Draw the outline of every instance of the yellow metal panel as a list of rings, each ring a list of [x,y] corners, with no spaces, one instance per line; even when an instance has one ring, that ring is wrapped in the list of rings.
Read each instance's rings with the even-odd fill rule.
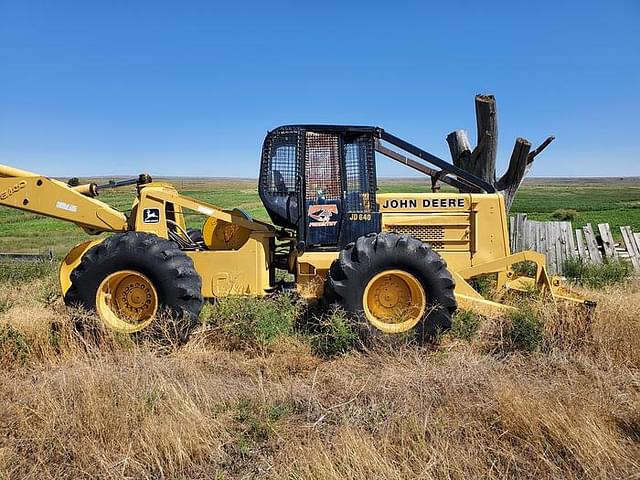
[[[457,270],[469,267],[471,264],[471,255],[468,251],[466,252],[448,251],[440,251],[438,252],[447,263],[447,267],[450,271]]]
[[[499,194],[422,193],[424,194],[379,194],[377,198],[382,216],[383,230],[407,233],[429,243],[449,262],[449,252],[469,252],[471,265],[482,264],[509,255],[507,223],[503,197]]]
[[[70,277],[72,272],[80,263],[85,253],[94,246],[105,240],[103,239],[97,239],[99,240],[86,241],[73,247],[71,251],[67,254],[61,263],[59,271],[59,279],[63,297],[71,286],[71,281]]]
[[[426,225],[437,225],[470,226],[470,214],[466,212],[425,213],[425,212],[407,214],[385,213],[382,215],[383,223],[388,224],[417,225],[415,226]]]
[[[474,194],[472,198],[472,253],[472,265],[481,264],[510,255],[508,235],[508,228],[503,196],[499,194]]]
[[[136,209],[135,230],[139,232],[151,233],[163,238],[168,238],[168,234],[165,209],[166,204],[164,200],[155,198],[148,195],[149,191],[143,189],[140,194],[138,209]],[[144,212],[149,209],[158,209],[158,221],[154,223],[144,223]]]
[[[324,288],[324,283],[329,269],[334,260],[338,257],[339,252],[306,252],[297,257],[296,281],[299,293],[304,297],[309,298],[315,298],[321,296]]]
[[[470,217],[468,213],[418,213],[414,214],[382,214],[383,231],[394,231],[398,233],[407,234],[431,245],[437,251],[469,251],[471,234]]]
[[[263,296],[271,286],[269,268],[273,242],[274,234],[270,232],[253,232],[248,241],[238,250],[198,251],[190,251],[186,252],[193,260],[196,269],[202,278],[202,295],[207,298],[220,297],[231,294],[245,294]]]
[[[202,231],[204,241],[207,247],[212,250],[236,250],[242,247],[249,238],[251,231],[236,224],[226,222],[213,217],[209,217],[204,224]]]

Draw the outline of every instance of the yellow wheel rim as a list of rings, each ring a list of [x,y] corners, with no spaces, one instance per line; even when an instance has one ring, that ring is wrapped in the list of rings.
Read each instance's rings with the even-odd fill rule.
[[[141,273],[130,270],[123,270],[111,274],[104,279],[98,289],[96,296],[96,309],[101,319],[111,328],[117,331],[129,333],[141,330],[150,324],[158,311],[158,294],[151,281]]]
[[[423,287],[418,279],[411,274],[402,270],[387,270],[376,275],[368,282],[363,295],[363,306],[368,321],[376,328],[386,333],[401,333],[412,329],[424,316],[427,304],[427,297]]]

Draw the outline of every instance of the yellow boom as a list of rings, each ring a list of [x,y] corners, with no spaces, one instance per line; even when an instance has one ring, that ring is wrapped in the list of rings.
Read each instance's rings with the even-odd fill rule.
[[[91,233],[107,232],[123,232],[128,230],[127,219],[125,215],[106,204],[91,197],[95,196],[96,192],[94,183],[75,187],[70,187],[64,183],[35,173],[3,165],[0,165],[0,205],[11,207],[71,222]]]

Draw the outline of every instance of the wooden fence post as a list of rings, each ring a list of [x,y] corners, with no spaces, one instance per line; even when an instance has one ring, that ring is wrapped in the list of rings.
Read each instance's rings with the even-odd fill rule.
[[[621,226],[620,230],[622,234],[624,243],[630,260],[635,271],[640,271],[640,246],[637,244],[636,239],[629,226]]]
[[[576,235],[576,239],[578,252],[578,256],[582,259],[586,261],[590,261],[589,251],[586,247],[583,235],[582,229],[576,229],[575,231]]]
[[[598,224],[597,226],[602,240],[603,248],[605,255],[607,259],[617,259],[618,256],[615,247],[615,243],[612,236],[609,225],[610,224]]]
[[[598,247],[596,239],[592,226],[588,222],[583,228],[583,230],[585,237],[587,249],[588,249],[591,262],[595,264],[600,264],[604,261]]]

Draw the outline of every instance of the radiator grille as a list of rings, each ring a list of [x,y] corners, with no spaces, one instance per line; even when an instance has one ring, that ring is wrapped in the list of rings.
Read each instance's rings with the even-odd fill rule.
[[[410,235],[426,243],[428,243],[435,249],[444,249],[444,236],[445,234],[443,226],[431,225],[426,226],[422,225],[391,225],[386,228],[391,231],[397,232],[397,233]]]

